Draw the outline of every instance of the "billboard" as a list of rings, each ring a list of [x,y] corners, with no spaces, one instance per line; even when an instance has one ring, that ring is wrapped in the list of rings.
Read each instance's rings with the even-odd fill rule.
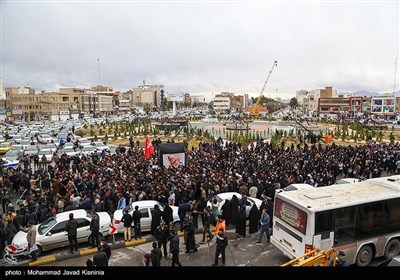
[[[159,156],[159,165],[167,168],[171,167],[185,166],[186,164],[185,149],[185,144],[183,143],[162,143],[161,145],[160,143]]]
[[[184,95],[182,92],[171,92],[173,93],[169,93],[169,97],[171,101],[175,101],[179,102],[183,101]]]

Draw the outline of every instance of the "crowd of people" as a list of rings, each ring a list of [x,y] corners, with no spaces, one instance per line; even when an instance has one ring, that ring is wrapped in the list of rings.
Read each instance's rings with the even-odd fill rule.
[[[106,211],[111,215],[117,209],[122,209],[132,202],[142,200],[158,200],[161,204],[178,206],[181,210],[182,231],[186,212],[190,213],[192,224],[186,229],[188,252],[197,250],[191,241],[191,231],[199,227],[199,218],[206,227],[203,237],[203,243],[207,232],[210,240],[209,224],[214,223],[218,214],[214,207],[207,209],[207,201],[215,195],[222,192],[240,192],[256,198],[268,197],[272,204],[276,189],[283,188],[293,183],[306,183],[318,187],[334,184],[338,177],[366,178],[379,177],[383,173],[393,174],[400,170],[400,144],[374,143],[352,146],[327,145],[304,143],[287,147],[283,145],[277,148],[260,139],[247,147],[231,142],[224,143],[220,137],[214,144],[201,143],[198,150],[186,151],[186,166],[165,168],[158,166],[157,151],[159,141],[153,141],[156,150],[148,161],[143,155],[143,150],[133,146],[127,148],[119,146],[118,153],[102,156],[96,154],[70,157],[62,153],[55,163],[39,167],[34,172],[28,161],[17,169],[6,170],[0,178],[0,194],[3,218],[0,224],[0,248],[2,252],[5,244],[9,244],[18,229],[27,227],[30,221],[37,224],[58,213],[76,209],[83,209],[96,212]],[[238,208],[238,217],[228,216],[228,210],[221,212],[227,224],[243,220],[243,215]],[[11,203],[11,196],[26,194],[17,206]],[[261,214],[260,209],[253,209],[253,220],[258,222]],[[265,210],[272,216],[272,207],[266,201]],[[152,234],[161,225],[161,218],[152,228]],[[238,234],[245,237],[246,229],[238,229]],[[125,239],[130,241],[131,233],[127,231]],[[157,247],[163,246],[165,255],[164,240]],[[142,234],[136,231],[135,236]]]

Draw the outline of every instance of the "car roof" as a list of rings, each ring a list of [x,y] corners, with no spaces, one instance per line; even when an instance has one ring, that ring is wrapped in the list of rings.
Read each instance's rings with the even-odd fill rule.
[[[140,200],[142,201],[137,201],[132,203],[132,208],[134,209],[135,206],[139,206],[139,210],[140,208],[141,207],[150,207],[155,205],[156,204],[160,205],[161,204],[157,201],[153,200]]]
[[[233,195],[237,196],[238,200],[239,199],[241,198],[241,194],[234,192],[227,192],[223,193],[220,193],[216,196],[218,196],[222,199],[224,199],[222,200],[228,199],[233,197]]]
[[[79,218],[83,218],[87,217],[87,213],[86,210],[82,209],[77,209],[79,210],[73,210],[65,212],[60,213],[56,215],[56,219],[57,221],[68,220],[69,218],[69,214],[72,213],[73,213],[75,219]]]
[[[314,187],[308,184],[304,183],[294,183],[296,184],[291,184],[284,188],[282,189],[285,191],[298,190],[305,189],[314,188]]]

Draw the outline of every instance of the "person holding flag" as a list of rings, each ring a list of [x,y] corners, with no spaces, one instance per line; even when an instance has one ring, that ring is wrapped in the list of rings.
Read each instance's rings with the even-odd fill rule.
[[[150,140],[149,135],[147,135],[146,138],[145,149],[145,153],[144,155],[146,159],[150,159],[151,156],[154,151],[154,148]]]

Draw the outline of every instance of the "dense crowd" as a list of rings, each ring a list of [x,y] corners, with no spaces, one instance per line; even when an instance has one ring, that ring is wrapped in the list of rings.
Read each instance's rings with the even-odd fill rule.
[[[262,139],[246,147],[230,142],[225,143],[219,138],[214,144],[201,143],[198,150],[187,151],[186,166],[166,169],[157,165],[157,150],[159,142],[153,142],[156,149],[149,161],[144,158],[142,150],[132,145],[128,147],[118,147],[118,153],[110,155],[100,156],[95,153],[90,156],[72,157],[62,154],[53,165],[42,166],[33,171],[29,161],[17,169],[5,170],[0,180],[2,212],[3,219],[0,225],[1,245],[4,249],[5,242],[10,243],[19,226],[26,227],[31,219],[37,224],[58,213],[76,209],[113,212],[135,201],[152,199],[164,204],[179,206],[190,201],[195,201],[196,211],[203,213],[207,200],[220,192],[242,192],[261,199],[262,195],[273,199],[276,189],[285,187],[293,183],[307,183],[317,187],[334,184],[338,177],[368,178],[381,176],[382,172],[393,174],[400,165],[400,144],[376,143],[354,146],[327,145],[303,143],[289,147],[282,145],[276,148]],[[18,205],[10,205],[12,194],[26,194]]]

